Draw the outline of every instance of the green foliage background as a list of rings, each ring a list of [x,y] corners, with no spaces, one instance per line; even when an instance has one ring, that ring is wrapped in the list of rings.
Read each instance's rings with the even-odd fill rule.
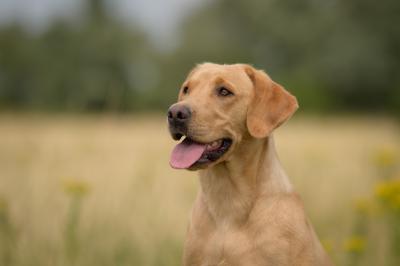
[[[146,32],[137,25],[122,23],[108,11],[102,0],[87,0],[86,9],[79,19],[55,21],[44,33],[36,34],[24,31],[17,23],[0,28],[0,108],[10,110],[20,109],[54,111],[127,111],[164,109],[175,100],[177,90],[186,74],[196,63],[207,61],[222,63],[245,62],[266,70],[276,80],[297,96],[303,109],[311,111],[380,111],[400,113],[400,29],[399,24],[400,2],[395,0],[374,1],[370,0],[330,0],[322,1],[308,0],[300,1],[278,0],[259,1],[219,0],[210,1],[187,16],[180,29],[178,44],[173,50],[159,50],[151,43]]]

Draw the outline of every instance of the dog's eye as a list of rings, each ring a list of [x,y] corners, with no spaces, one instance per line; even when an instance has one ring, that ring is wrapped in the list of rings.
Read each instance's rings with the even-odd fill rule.
[[[224,87],[219,87],[217,90],[219,96],[224,96],[222,97],[233,95],[233,93],[226,88]]]
[[[182,90],[183,95],[184,94],[187,94],[189,89],[186,85]]]

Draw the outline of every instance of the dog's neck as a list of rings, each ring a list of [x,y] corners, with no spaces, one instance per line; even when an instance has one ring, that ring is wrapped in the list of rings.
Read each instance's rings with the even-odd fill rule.
[[[292,191],[292,187],[278,159],[272,135],[267,138],[261,139],[248,138],[242,141],[235,147],[235,151],[227,161],[206,169],[200,171],[200,181],[201,187],[200,200],[203,201],[216,224],[235,224],[239,225],[246,222],[249,215],[256,201],[261,197],[270,197],[275,195]]]

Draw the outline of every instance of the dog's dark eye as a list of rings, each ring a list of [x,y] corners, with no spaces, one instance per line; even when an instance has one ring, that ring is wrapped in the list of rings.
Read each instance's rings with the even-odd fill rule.
[[[183,95],[184,94],[187,94],[189,89],[186,85],[182,90]]]
[[[219,87],[217,90],[219,96],[224,96],[222,97],[233,95],[233,93],[226,88],[224,87]]]

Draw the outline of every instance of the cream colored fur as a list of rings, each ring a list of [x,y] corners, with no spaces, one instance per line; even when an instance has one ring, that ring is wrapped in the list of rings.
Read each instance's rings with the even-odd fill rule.
[[[189,75],[183,86],[189,86],[190,92],[186,95],[180,94],[178,104],[187,104],[194,111],[189,130],[197,141],[208,142],[224,137],[233,138],[233,143],[229,151],[216,162],[205,168],[199,169],[200,189],[193,207],[184,248],[183,266],[215,266],[219,265],[240,266],[255,266],[312,265],[319,266],[332,265],[321,245],[305,213],[301,199],[292,186],[277,157],[272,131],[291,116],[297,108],[297,102],[294,97],[273,81],[264,73],[247,65],[219,65],[207,63],[196,67]],[[213,92],[221,82],[236,94],[230,99],[219,99]],[[249,114],[253,120],[249,122]]]

